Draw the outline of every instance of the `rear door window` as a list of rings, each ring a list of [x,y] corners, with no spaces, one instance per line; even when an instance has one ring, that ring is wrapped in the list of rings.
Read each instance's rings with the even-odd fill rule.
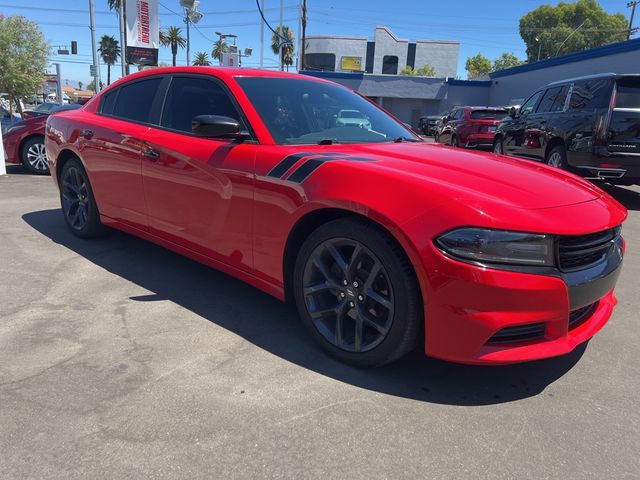
[[[130,84],[125,85],[119,88],[119,93],[113,109],[113,116],[123,119],[137,122],[146,123],[151,122],[151,110],[158,90],[162,81],[162,77],[156,77],[151,79],[138,81]]]
[[[118,93],[117,89],[103,95],[101,103],[100,112],[106,115],[112,115],[115,104],[115,101]]]
[[[548,88],[537,109],[537,113],[559,112],[563,111],[568,91],[568,86],[559,86],[559,87]]]
[[[611,81],[608,79],[592,79],[594,80],[579,81],[574,83],[569,104],[569,111],[587,111],[607,107],[609,103],[611,90]]]

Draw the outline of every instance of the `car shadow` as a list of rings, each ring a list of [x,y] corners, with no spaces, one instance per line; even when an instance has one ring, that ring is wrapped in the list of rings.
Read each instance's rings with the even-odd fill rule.
[[[88,241],[73,236],[66,228],[59,208],[23,214],[23,220],[38,232],[110,272],[138,285],[153,293],[130,298],[135,301],[150,301],[169,300],[238,335],[257,346],[288,361],[340,381],[373,391],[432,403],[454,405],[485,405],[514,401],[538,394],[573,367],[585,351],[586,343],[563,357],[522,364],[497,367],[459,365],[427,358],[420,348],[390,365],[374,369],[360,369],[349,367],[330,358],[316,346],[298,319],[295,309],[227,275],[137,238],[120,232],[114,231],[106,237]]]
[[[640,194],[636,191],[625,187],[602,183],[596,184],[608,193],[629,210],[636,211],[640,210]]]

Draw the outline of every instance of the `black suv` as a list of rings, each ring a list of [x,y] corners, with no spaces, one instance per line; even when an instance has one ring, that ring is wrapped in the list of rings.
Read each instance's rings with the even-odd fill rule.
[[[640,75],[618,75],[609,73],[555,82],[539,90],[526,100],[520,109],[513,109],[497,128],[493,151],[543,161],[552,166],[569,170],[584,177],[599,178],[621,185],[640,184]]]

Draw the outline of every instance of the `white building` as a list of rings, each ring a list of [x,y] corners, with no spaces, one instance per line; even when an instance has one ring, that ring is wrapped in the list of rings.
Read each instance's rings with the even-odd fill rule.
[[[438,40],[419,40],[412,42],[406,39],[399,39],[387,27],[379,26],[375,29],[373,42],[365,37],[335,36],[307,36],[305,62],[306,70],[323,71],[352,72],[356,71],[377,74],[397,75],[407,64],[417,70],[426,65],[434,67],[437,77],[456,77],[460,43],[456,41]]]

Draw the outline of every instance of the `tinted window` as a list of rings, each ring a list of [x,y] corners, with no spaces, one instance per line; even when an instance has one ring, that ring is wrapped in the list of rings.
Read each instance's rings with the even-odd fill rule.
[[[610,88],[611,82],[607,79],[595,79],[592,80],[576,82],[573,86],[569,106],[569,110],[592,110],[596,108],[602,108],[608,106],[610,98]]]
[[[618,81],[615,108],[640,108],[640,78],[635,79],[623,79]]]
[[[537,109],[537,112],[540,113],[550,112],[554,103],[558,97],[561,91],[562,87],[552,87],[554,88],[547,89]]]
[[[470,118],[475,119],[501,119],[507,115],[507,110],[498,109],[496,110],[475,110],[470,113]]]
[[[277,144],[316,144],[321,141],[331,140],[337,143],[368,143],[389,142],[401,137],[411,140],[417,140],[415,136],[399,123],[369,101],[341,86],[312,80],[284,78],[239,77],[237,80],[268,129]],[[356,110],[365,117],[364,121],[349,122],[339,119],[340,111]]]
[[[120,87],[116,102],[113,109],[113,115],[117,117],[129,120],[146,123],[150,122],[150,118],[151,108],[162,79],[158,77],[152,79],[140,81]]]
[[[529,98],[523,105],[520,110],[520,115],[527,115],[533,111],[537,103],[542,95],[542,91],[538,91]]]
[[[382,74],[394,74],[394,75],[398,73],[398,56],[387,56],[389,55],[383,57]]]
[[[335,71],[335,66],[336,58],[335,54],[325,53],[309,53],[305,55],[305,66],[310,70],[331,71]]]
[[[190,133],[193,118],[199,115],[216,115],[229,117],[243,123],[239,114],[226,92],[215,81],[206,78],[184,77],[174,77],[170,85],[165,102],[162,118],[161,125],[168,128]]]
[[[114,90],[102,96],[100,111],[106,115],[111,115],[113,112],[113,110],[118,91],[119,90]]]
[[[464,110],[462,109],[458,109],[455,113],[454,118],[457,120],[463,119],[464,115]]]

